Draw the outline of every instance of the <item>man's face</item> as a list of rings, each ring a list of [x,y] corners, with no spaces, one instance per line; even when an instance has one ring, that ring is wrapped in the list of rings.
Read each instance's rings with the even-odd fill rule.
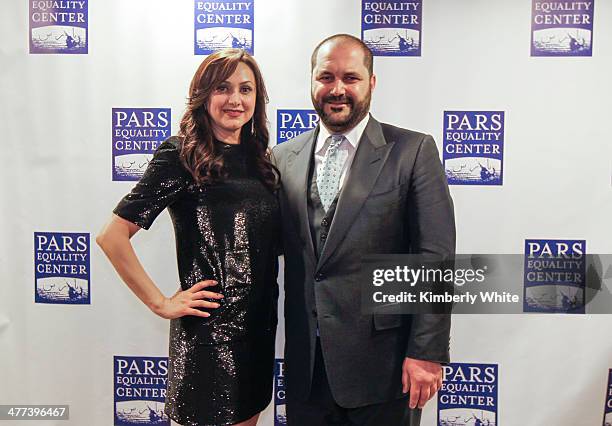
[[[336,133],[342,133],[351,129],[363,118],[368,114],[372,91],[375,86],[375,75],[370,76],[364,62],[364,52],[354,43],[343,41],[332,41],[321,46],[318,52],[315,66],[312,72],[311,87],[311,96],[314,107],[323,122],[330,131]]]

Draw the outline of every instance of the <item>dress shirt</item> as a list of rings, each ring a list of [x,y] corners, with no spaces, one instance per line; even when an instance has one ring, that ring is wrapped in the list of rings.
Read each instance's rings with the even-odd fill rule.
[[[337,149],[347,151],[348,155],[342,170],[339,185],[339,190],[341,189],[345,180],[351,165],[360,140],[371,116],[368,114],[353,128],[347,132],[342,134],[345,138]],[[317,175],[318,177],[322,171],[323,161],[328,148],[331,142],[330,138],[331,134],[322,122],[319,123],[319,131],[315,147],[314,156]]]

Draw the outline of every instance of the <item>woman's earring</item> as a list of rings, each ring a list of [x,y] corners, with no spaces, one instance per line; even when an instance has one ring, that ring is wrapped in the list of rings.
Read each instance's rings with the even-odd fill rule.
[[[251,119],[251,135],[255,136],[255,130],[254,119]]]

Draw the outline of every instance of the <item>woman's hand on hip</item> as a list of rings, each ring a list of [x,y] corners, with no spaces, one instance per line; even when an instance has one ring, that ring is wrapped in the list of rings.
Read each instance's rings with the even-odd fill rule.
[[[217,281],[211,280],[205,280],[197,283],[187,290],[179,290],[170,298],[165,297],[154,311],[158,315],[167,319],[173,319],[188,315],[203,317],[209,317],[210,313],[196,309],[199,308],[217,309],[220,305],[216,302],[205,299],[222,299],[223,295],[209,291],[203,289],[217,285]]]

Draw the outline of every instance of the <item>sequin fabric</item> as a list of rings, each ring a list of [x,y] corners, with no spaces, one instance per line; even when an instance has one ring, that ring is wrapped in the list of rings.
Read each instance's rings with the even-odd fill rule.
[[[243,145],[215,144],[216,148],[223,156],[229,176],[221,182],[210,185],[197,185],[179,161],[179,140],[171,137],[159,147],[142,178],[130,193],[123,198],[113,212],[147,230],[164,208],[168,209],[174,225],[180,284],[184,291],[203,279],[215,279],[219,285],[206,289],[224,294],[218,309],[203,309],[212,314],[209,318],[188,316],[172,320],[170,326],[169,369],[165,411],[178,424],[193,426],[233,424],[248,419],[265,408],[271,400],[276,322],[276,305],[278,293],[276,281],[276,255],[280,229],[279,210],[276,198],[256,176]]]

